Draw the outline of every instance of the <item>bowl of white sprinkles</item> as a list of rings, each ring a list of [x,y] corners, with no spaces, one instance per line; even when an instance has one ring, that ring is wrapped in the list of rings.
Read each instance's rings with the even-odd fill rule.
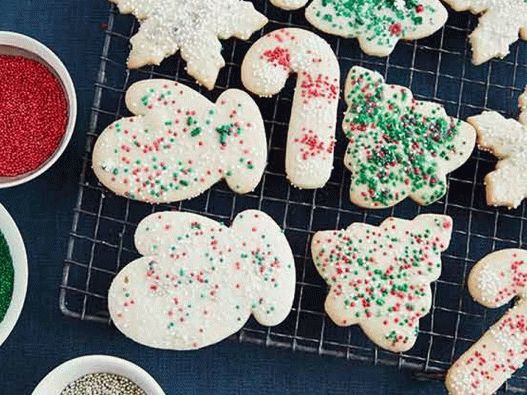
[[[91,355],[70,360],[57,367],[46,376],[33,391],[32,395],[161,395],[165,395],[165,393],[156,381],[144,370],[138,366],[128,361],[115,357],[103,355]]]

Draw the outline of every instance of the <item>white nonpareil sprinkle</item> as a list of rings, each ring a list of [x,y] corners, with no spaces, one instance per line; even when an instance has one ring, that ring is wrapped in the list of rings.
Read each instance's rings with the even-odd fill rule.
[[[84,376],[71,383],[62,391],[60,395],[148,395],[139,386],[130,380],[122,376],[108,373],[92,373]]]

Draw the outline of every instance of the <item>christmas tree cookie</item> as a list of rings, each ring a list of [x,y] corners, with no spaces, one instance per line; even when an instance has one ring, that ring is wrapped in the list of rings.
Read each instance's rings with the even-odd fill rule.
[[[137,68],[150,64],[159,65],[163,59],[180,51],[182,57],[187,63],[187,72],[208,89],[213,89],[220,69],[226,65],[221,53],[222,46],[219,40],[235,37],[246,41],[256,31],[262,28],[267,22],[267,18],[256,10],[251,2],[239,0],[109,0],[117,5],[121,13],[135,15],[141,24],[139,32],[130,39],[132,48],[128,62],[129,68]]]
[[[282,231],[274,221],[264,213],[256,210],[248,210],[237,215],[230,228],[200,215],[177,212],[153,213],[140,223],[135,234],[135,244],[142,257],[130,263],[115,277],[110,288],[108,300],[110,314],[115,325],[125,335],[138,343],[154,348],[178,350],[198,349],[218,342],[240,330],[252,314],[261,325],[274,326],[283,321],[290,312],[293,301],[295,286],[295,267],[292,251]]]
[[[489,308],[497,308],[505,305],[517,297],[517,303],[468,350],[455,362],[448,372],[446,379],[446,385],[451,395],[489,395],[494,393],[513,375],[515,371],[521,368],[527,358],[527,251],[519,249],[506,249],[489,254],[475,265],[469,276],[468,285],[470,293],[477,302]]]
[[[431,204],[445,195],[447,188],[447,174],[458,168],[468,159],[474,148],[476,135],[475,131],[469,124],[448,116],[442,106],[434,103],[414,100],[411,90],[401,86],[385,84],[383,77],[378,73],[359,67],[353,67],[349,72],[345,88],[345,97],[348,107],[343,123],[343,130],[349,142],[345,158],[345,165],[352,173],[350,196],[352,202],[364,208],[384,208],[392,206],[408,197],[422,205]]]
[[[488,151],[499,159],[496,169],[485,177],[487,204],[494,206],[503,206],[511,208],[519,207],[523,199],[527,197],[527,91],[519,99],[521,113],[519,122],[512,119],[507,119],[496,112],[486,112],[467,119],[477,130],[479,148]]]
[[[226,180],[230,188],[237,193],[246,193],[254,190],[260,181],[266,164],[267,148],[264,123],[257,105],[247,93],[234,89],[225,91],[214,104],[192,89],[174,81],[157,79],[141,81],[132,85],[126,93],[126,104],[134,116],[118,120],[102,132],[94,147],[92,163],[93,169],[101,183],[117,194],[136,200],[152,203],[162,203],[179,201],[197,196],[222,179]]]
[[[339,326],[359,325],[370,339],[382,348],[396,352],[408,351],[415,344],[419,328],[419,320],[429,313],[431,306],[431,292],[430,283],[438,279],[441,272],[441,253],[448,248],[452,230],[452,221],[449,216],[427,214],[419,215],[412,221],[395,218],[387,218],[379,227],[361,223],[354,223],[344,230],[338,231],[322,231],[315,234],[311,245],[313,259],[318,271],[330,287],[325,303],[325,309],[331,319]]]
[[[449,14],[439,0],[313,0],[306,10],[306,18],[314,26],[327,33],[348,38],[357,38],[362,49],[367,54],[377,56],[388,56],[394,49],[399,40],[415,40],[432,35],[444,25]],[[270,0],[273,4],[284,9],[297,9],[304,6],[309,0]]]
[[[519,34],[522,39],[527,40],[527,0],[445,0],[455,11],[469,11],[477,15],[481,15],[478,26],[470,36],[470,40],[473,52],[473,64],[478,65],[486,62],[495,57],[502,58],[508,55],[510,45],[517,41]]]

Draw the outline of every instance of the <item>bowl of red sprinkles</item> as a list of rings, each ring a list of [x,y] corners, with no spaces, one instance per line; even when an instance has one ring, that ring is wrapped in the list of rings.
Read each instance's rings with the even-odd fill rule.
[[[77,114],[77,102],[73,82],[66,68],[59,58],[47,47],[34,39],[17,33],[0,31],[0,188],[7,188],[27,182],[41,175],[57,161],[64,151],[72,136]]]

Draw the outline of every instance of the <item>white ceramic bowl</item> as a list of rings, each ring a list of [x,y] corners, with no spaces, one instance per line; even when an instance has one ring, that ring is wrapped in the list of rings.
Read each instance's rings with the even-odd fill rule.
[[[68,107],[68,121],[64,135],[61,142],[53,155],[36,170],[14,177],[0,177],[0,189],[19,185],[27,182],[39,176],[49,169],[59,158],[63,153],[69,142],[73,133],[77,115],[77,102],[75,89],[71,78],[66,68],[59,58],[47,47],[41,43],[27,36],[12,32],[0,31],[0,55],[4,55],[21,56],[35,60],[47,67],[59,80],[66,96]]]
[[[145,391],[147,395],[165,395],[165,393],[154,379],[144,370],[138,366],[128,361],[115,357],[103,355],[93,355],[89,356],[85,356],[70,360],[57,367],[46,376],[33,391],[32,395],[60,395],[61,391],[69,384],[87,374],[96,373],[107,373],[119,375],[127,378],[136,384]]]
[[[28,279],[28,275],[27,256],[23,240],[19,231],[15,223],[10,215],[4,207],[0,203],[0,230],[3,234],[9,247],[14,269],[14,287],[11,302],[4,318],[0,323],[0,347],[7,338],[13,329],[19,317],[22,310],[26,295]]]

